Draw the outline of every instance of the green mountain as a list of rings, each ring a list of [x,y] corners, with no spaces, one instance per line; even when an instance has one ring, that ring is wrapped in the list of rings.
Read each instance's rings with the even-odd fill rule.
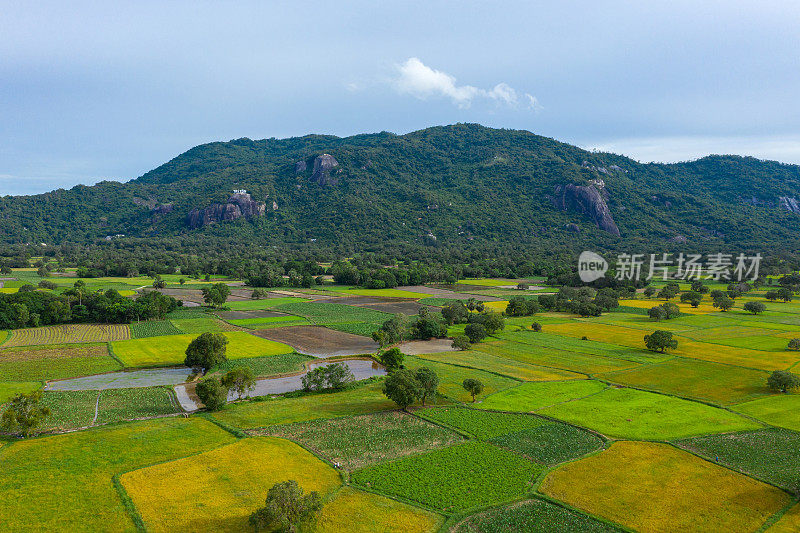
[[[129,183],[106,182],[31,196],[0,198],[0,241],[7,243],[83,243],[101,241],[107,236],[230,239],[267,245],[296,245],[358,249],[389,242],[436,246],[470,246],[489,243],[541,250],[593,246],[601,249],[674,248],[798,249],[800,230],[800,167],[746,157],[712,156],[680,164],[642,164],[621,155],[591,152],[525,131],[493,129],[471,124],[457,124],[398,135],[384,132],[343,138],[315,135],[289,139],[237,140],[199,145]]]

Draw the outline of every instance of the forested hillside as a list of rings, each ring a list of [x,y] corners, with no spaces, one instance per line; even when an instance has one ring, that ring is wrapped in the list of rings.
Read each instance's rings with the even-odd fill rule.
[[[298,138],[218,142],[197,146],[129,183],[106,182],[33,196],[0,198],[0,241],[7,243],[89,243],[120,234],[119,240],[140,237],[178,237],[187,241],[213,239],[269,245],[311,246],[339,251],[366,250],[392,243],[426,246],[468,247],[507,245],[539,251],[593,246],[600,249],[675,248],[797,249],[800,226],[800,167],[736,156],[713,156],[681,164],[641,164],[620,155],[590,152],[528,132],[492,129],[463,123],[399,135],[380,133],[342,138],[314,135]],[[234,190],[245,190],[247,194],[232,195]]]

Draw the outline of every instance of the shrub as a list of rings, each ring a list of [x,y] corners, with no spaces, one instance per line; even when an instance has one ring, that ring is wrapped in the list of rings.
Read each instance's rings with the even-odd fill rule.
[[[790,390],[800,387],[800,377],[788,371],[782,371],[778,370],[773,372],[767,379],[767,385],[772,390],[786,393]]]
[[[749,301],[744,304],[743,307],[744,310],[753,314],[754,315],[760,314],[766,310],[766,306],[761,302]]]
[[[470,339],[465,335],[458,335],[455,336],[451,345],[453,349],[454,348],[462,351],[467,350],[471,347]]]
[[[195,391],[197,395],[204,404],[207,410],[212,411],[217,411],[227,404],[228,389],[220,380],[215,377],[208,377],[197,383]]]
[[[477,323],[471,323],[466,326],[464,331],[465,335],[471,343],[475,343],[479,342],[485,338],[488,334],[485,327],[481,324]]]
[[[788,349],[793,350],[800,350],[800,338],[794,338],[789,341],[788,345]]]
[[[536,322],[534,322],[531,326],[532,330],[536,332],[541,332],[542,330],[542,326],[540,323]]]

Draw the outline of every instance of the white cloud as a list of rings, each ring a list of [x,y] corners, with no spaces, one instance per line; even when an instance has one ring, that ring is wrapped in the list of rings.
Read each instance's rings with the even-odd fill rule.
[[[521,103],[530,109],[537,110],[541,107],[534,96],[527,93],[521,94],[504,82],[499,83],[489,90],[479,88],[469,85],[457,85],[455,77],[442,71],[434,69],[426,65],[418,58],[412,57],[402,64],[397,66],[398,76],[392,80],[392,84],[400,93],[409,94],[422,100],[432,97],[447,97],[460,108],[469,108],[475,99],[483,98],[510,107],[519,107]]]

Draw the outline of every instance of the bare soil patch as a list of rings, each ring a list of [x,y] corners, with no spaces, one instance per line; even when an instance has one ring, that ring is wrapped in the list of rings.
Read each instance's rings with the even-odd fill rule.
[[[299,353],[322,358],[349,355],[375,353],[379,347],[377,343],[365,337],[338,331],[319,326],[288,326],[284,327],[260,330],[256,330],[250,333],[257,336],[290,345]]]
[[[497,298],[486,296],[468,294],[456,292],[452,290],[436,288],[424,286],[410,286],[408,287],[404,287],[404,290],[425,294],[439,298],[459,300],[466,300],[473,297],[476,301],[496,301]]]
[[[284,313],[266,310],[255,310],[251,311],[225,311],[217,313],[220,319],[227,320],[251,319],[254,318],[270,318],[284,316],[290,316]]]
[[[447,338],[443,339],[435,339],[424,341],[419,340],[413,341],[406,341],[400,344],[400,349],[404,354],[411,355],[415,355],[437,353],[455,351],[455,350],[452,346],[452,340]]]

